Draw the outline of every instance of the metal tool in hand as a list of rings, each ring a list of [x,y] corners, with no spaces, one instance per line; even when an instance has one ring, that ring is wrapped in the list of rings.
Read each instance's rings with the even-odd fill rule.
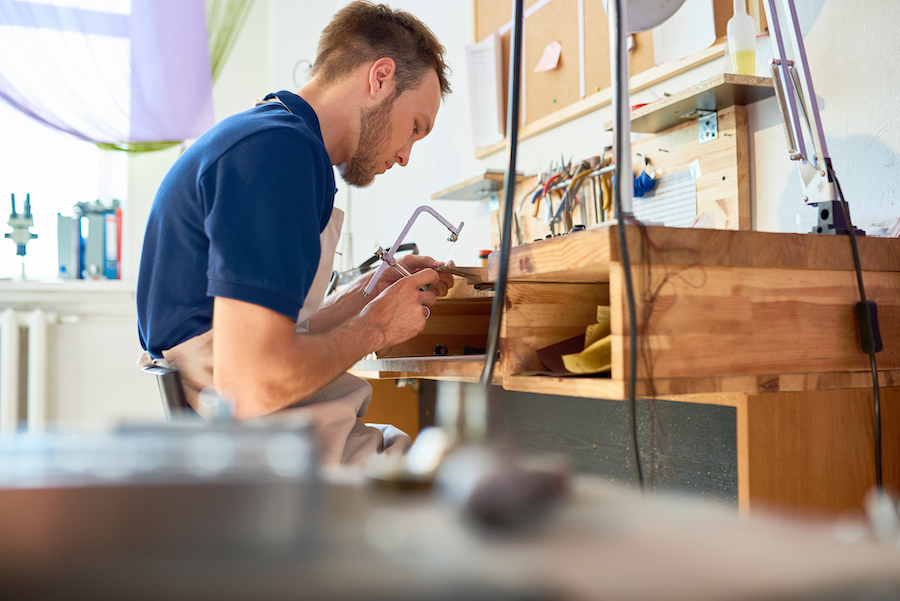
[[[376,255],[380,254],[382,262],[378,269],[363,292],[364,296],[369,296],[377,283],[384,273],[388,266],[393,267],[405,277],[412,274],[396,261],[394,255],[394,250],[400,247],[405,237],[421,212],[427,212],[431,214],[443,224],[451,233],[448,239],[451,242],[455,242],[465,223],[460,221],[459,227],[455,227],[432,208],[426,205],[417,208],[401,232],[398,238],[392,247],[385,252],[380,246],[376,251]]]

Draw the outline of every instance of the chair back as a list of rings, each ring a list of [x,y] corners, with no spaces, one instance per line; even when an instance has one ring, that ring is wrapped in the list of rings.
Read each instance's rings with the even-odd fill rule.
[[[143,372],[156,376],[165,414],[167,421],[171,421],[173,415],[178,415],[184,413],[196,413],[187,401],[182,378],[178,368],[149,365],[141,368]]]

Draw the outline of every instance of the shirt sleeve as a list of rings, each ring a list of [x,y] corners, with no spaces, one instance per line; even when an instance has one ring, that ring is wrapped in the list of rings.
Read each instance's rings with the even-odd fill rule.
[[[200,179],[200,193],[208,212],[203,226],[210,241],[207,294],[235,299],[266,307],[295,320],[317,272],[321,249],[319,236],[330,215],[334,192],[331,167],[322,145],[289,128],[274,128],[252,134],[234,145]]]

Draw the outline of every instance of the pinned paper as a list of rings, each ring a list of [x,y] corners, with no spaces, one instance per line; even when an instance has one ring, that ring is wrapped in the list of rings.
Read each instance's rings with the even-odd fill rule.
[[[534,69],[534,72],[539,72],[552,70],[558,67],[561,54],[562,46],[558,41],[553,41],[546,46],[540,60]]]
[[[496,31],[481,42],[465,46],[472,119],[473,139],[475,147],[483,147],[490,146],[503,140],[505,135],[505,117],[503,97],[502,66],[502,50],[500,34]]]
[[[699,159],[696,159],[690,163],[689,166],[690,175],[693,179],[698,180],[702,175],[700,166]]]

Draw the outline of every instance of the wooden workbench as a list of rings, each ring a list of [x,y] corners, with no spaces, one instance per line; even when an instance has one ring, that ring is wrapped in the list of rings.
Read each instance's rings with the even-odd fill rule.
[[[767,505],[831,514],[861,507],[865,492],[875,484],[873,398],[869,357],[861,352],[853,308],[859,297],[849,241],[846,237],[753,232],[628,226],[626,230],[637,302],[639,354],[635,384],[639,397],[732,409],[738,505],[742,511]],[[623,267],[616,226],[607,225],[518,247],[511,251],[507,304],[501,334],[501,352],[494,381],[508,391],[615,400],[627,399],[629,334]],[[900,241],[893,239],[858,239],[867,297],[877,303],[884,348],[877,356],[883,427],[883,477],[886,485],[900,490]],[[535,351],[583,332],[595,318],[598,303],[612,307],[612,377],[572,378],[526,375],[544,369]],[[359,362],[357,369],[372,377],[409,377],[477,381],[483,366],[484,356],[463,356],[456,348],[443,358],[410,351],[416,344],[408,348],[395,348],[372,361]],[[469,339],[465,345],[474,347],[485,334],[491,298],[473,295],[448,301],[446,316],[438,306],[418,349],[434,346],[435,327]],[[497,278],[499,252],[491,256],[486,281]]]

